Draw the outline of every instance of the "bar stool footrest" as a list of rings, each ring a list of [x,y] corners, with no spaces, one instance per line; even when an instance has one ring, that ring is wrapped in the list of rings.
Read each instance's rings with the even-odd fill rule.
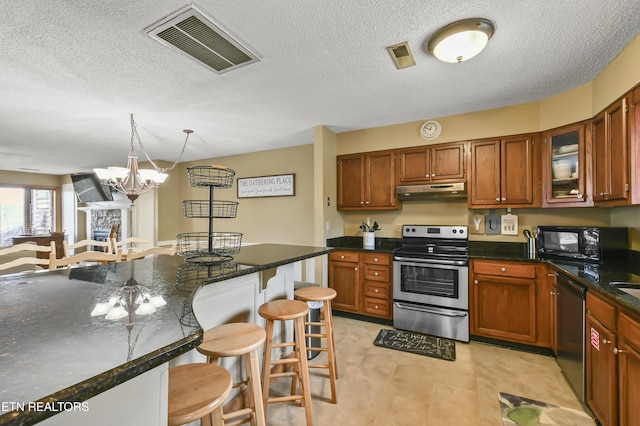
[[[291,396],[273,397],[268,398],[268,402],[271,403],[278,403],[285,402],[298,401],[303,399],[303,395],[289,395]]]

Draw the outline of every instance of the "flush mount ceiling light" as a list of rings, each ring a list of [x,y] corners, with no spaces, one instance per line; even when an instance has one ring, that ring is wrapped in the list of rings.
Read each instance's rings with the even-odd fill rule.
[[[451,23],[442,28],[430,37],[427,44],[428,51],[441,61],[451,63],[459,63],[475,56],[482,51],[493,34],[495,29],[493,22],[484,18],[470,18]]]

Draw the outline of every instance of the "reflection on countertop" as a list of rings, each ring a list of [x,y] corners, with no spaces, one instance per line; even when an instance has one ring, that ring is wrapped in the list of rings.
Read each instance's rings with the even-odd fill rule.
[[[243,248],[233,261],[222,265],[188,265],[181,256],[160,256],[133,261],[60,270],[6,275],[0,277],[0,402],[27,402],[83,401],[120,384],[195,348],[202,341],[202,331],[191,311],[191,298],[195,289],[202,285],[217,283],[223,286],[225,280],[328,253],[330,248],[272,244],[261,244]],[[91,315],[98,304],[106,302],[117,292],[125,288],[131,279],[155,296],[161,296],[166,304],[156,307],[153,313],[145,314],[149,309],[108,318],[104,315]],[[56,413],[43,411],[0,411],[0,425],[12,423],[32,424]],[[197,276],[188,275],[188,280],[180,281],[180,274],[184,269],[190,274],[197,270]]]

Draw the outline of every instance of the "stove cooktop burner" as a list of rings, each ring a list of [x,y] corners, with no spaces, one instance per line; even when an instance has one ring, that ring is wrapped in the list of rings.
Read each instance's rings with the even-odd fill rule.
[[[418,225],[403,225],[402,231],[403,235],[403,239],[399,246],[393,251],[394,256],[401,257],[427,259],[431,258],[440,259],[468,259],[468,240],[467,236],[468,230],[466,226],[440,226]]]

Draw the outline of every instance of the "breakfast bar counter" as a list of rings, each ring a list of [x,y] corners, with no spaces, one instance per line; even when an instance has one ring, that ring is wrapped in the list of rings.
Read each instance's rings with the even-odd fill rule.
[[[329,253],[331,248],[270,244],[243,247],[231,262],[216,266],[187,264],[181,256],[160,256],[128,262],[80,267],[50,272],[46,271],[0,276],[0,425],[9,424],[25,425],[42,422],[49,424],[166,424],[167,369],[169,362],[191,351],[201,342],[204,325],[195,320],[192,308],[193,295],[208,287],[220,289],[237,279],[253,279],[260,286],[259,291],[269,292],[268,280],[283,268],[291,285],[295,274],[300,274],[299,262]],[[114,296],[123,296],[120,301],[131,300],[134,307],[123,306],[123,310],[109,310],[107,303]],[[139,296],[151,301],[143,306],[132,300]],[[226,306],[230,315],[246,308],[230,306]]]

